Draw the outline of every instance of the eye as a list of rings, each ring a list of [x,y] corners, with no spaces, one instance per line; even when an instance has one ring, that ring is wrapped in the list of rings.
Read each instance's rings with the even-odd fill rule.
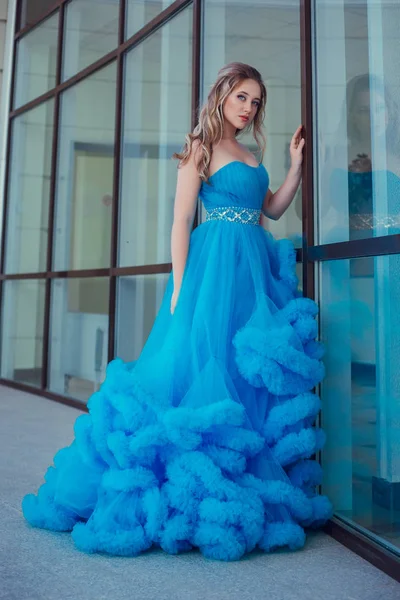
[[[246,97],[244,95],[240,94],[239,93],[238,98],[241,99],[246,100]]]
[[[259,102],[255,100],[254,102],[253,100],[253,105],[254,103],[256,107],[259,107],[260,103]]]

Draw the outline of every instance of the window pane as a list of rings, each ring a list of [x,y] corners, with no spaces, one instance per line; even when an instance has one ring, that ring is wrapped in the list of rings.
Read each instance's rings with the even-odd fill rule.
[[[9,167],[10,173],[9,202],[7,220],[6,243],[6,261],[5,265],[6,273],[20,273],[37,272],[46,270],[46,258],[48,234],[48,210],[49,206],[54,104],[51,100],[15,118],[12,124],[12,137]]]
[[[400,12],[397,5],[383,0],[365,0],[355,5],[349,2],[332,3],[326,0],[316,3],[317,111],[319,118],[318,141],[318,155],[319,235],[320,243],[328,243],[400,233],[400,114],[398,108],[400,97],[399,69],[392,67],[398,64],[398,32],[400,25]]]
[[[257,68],[263,77],[267,88],[267,100],[265,126],[267,144],[264,162],[270,176],[270,190],[275,191],[283,183],[290,165],[289,145],[292,135],[301,122],[300,37],[300,0],[289,3],[272,3],[268,0],[261,0],[256,3],[245,4],[218,0],[205,0],[204,27],[203,97],[207,95],[209,89],[216,79],[218,70],[227,63],[239,60]],[[302,225],[301,220],[301,188],[291,206],[278,221],[268,220],[268,228],[277,238],[290,237],[297,246],[301,246]],[[239,140],[256,153],[258,148],[251,135],[240,136]]]
[[[190,130],[191,112],[191,79],[192,75],[191,44],[192,9],[188,8],[142,43],[127,54],[125,66],[125,93],[123,131],[119,254],[119,262],[121,266],[161,263],[170,261],[170,241],[177,172],[177,161],[171,159],[172,154],[183,146],[185,134]]]
[[[1,374],[3,378],[20,382],[39,387],[41,384],[44,314],[45,282],[37,280],[26,280],[22,281],[14,280],[3,282],[3,294],[1,339],[2,343],[1,362]]]
[[[115,100],[116,65],[113,63],[66,91],[62,96],[61,109],[59,151],[57,177],[54,270],[101,268],[110,266],[110,250],[114,149]]]
[[[32,24],[36,22],[47,11],[57,4],[57,0],[22,0],[21,5],[21,22],[20,24],[21,28]]]
[[[136,33],[140,29],[149,22],[170,5],[172,4],[174,0],[126,0],[126,37],[130,37]]]
[[[120,277],[118,281],[118,300],[116,334],[116,341],[117,355],[127,362],[137,359],[146,341],[152,327],[163,297],[168,280],[169,274],[151,274],[153,275]]]
[[[63,62],[62,75],[63,81],[71,77],[118,46],[118,32],[119,4],[118,0],[73,0],[66,5]]]
[[[50,345],[50,389],[55,392],[86,401],[91,393],[96,390],[104,379],[107,362],[109,294],[109,278],[67,278],[69,279],[53,280],[52,285]]]
[[[19,40],[16,47],[15,92],[14,109],[41,95],[55,86],[56,82],[57,43],[58,35],[58,13],[45,21]]]
[[[400,360],[400,317],[398,309],[400,294],[400,255],[325,262],[321,267],[321,318],[322,338],[326,345],[326,378],[322,385],[323,423],[327,436],[327,443],[323,451],[324,475],[324,491],[333,501],[337,514],[350,522],[362,527],[400,549],[400,531],[398,526],[400,510],[400,384],[399,366]]]

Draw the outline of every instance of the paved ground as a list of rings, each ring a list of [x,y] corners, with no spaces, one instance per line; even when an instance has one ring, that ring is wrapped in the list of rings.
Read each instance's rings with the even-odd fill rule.
[[[173,557],[158,550],[148,552],[138,558],[122,558],[83,554],[76,550],[69,535],[36,530],[28,526],[22,518],[20,500],[25,493],[36,490],[57,449],[68,444],[72,438],[72,427],[79,411],[48,400],[0,386],[0,600],[7,600],[215,600],[314,600],[319,597],[328,600],[395,600],[400,598],[400,585],[328,536],[320,532],[310,536],[304,549],[294,553],[283,551],[270,555],[254,553],[240,561],[228,563],[208,560],[196,551]]]

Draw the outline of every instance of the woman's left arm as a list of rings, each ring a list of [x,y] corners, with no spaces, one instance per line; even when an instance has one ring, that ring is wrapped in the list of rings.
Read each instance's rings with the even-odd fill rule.
[[[269,218],[275,220],[279,219],[287,209],[291,203],[296,193],[300,183],[302,175],[302,170],[303,150],[305,142],[301,135],[302,126],[299,126],[292,138],[290,145],[291,162],[291,166],[284,182],[280,188],[273,194],[269,188],[264,199],[262,209],[263,214]]]

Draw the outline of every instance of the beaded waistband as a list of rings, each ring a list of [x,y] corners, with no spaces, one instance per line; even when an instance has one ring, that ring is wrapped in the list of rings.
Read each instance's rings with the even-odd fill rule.
[[[238,207],[229,207],[217,207],[206,212],[206,221],[215,220],[220,220],[245,224],[259,225],[259,222],[261,213],[259,209],[244,208]]]

